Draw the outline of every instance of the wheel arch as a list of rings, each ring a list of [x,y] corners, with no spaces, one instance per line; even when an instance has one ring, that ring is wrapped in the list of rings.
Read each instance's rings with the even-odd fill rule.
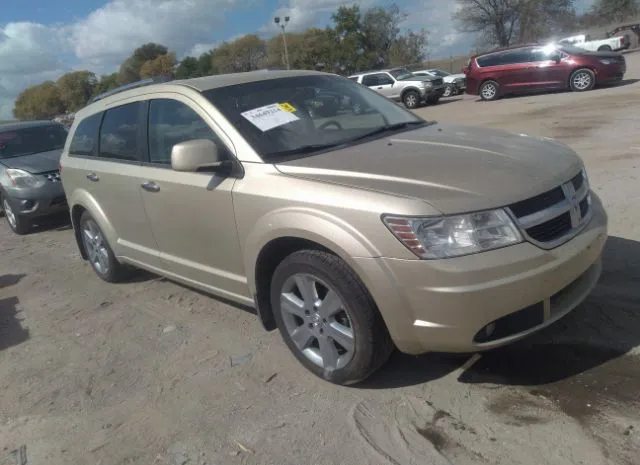
[[[81,255],[85,261],[87,258],[82,240],[80,226],[80,218],[86,210],[96,222],[105,236],[109,245],[113,248],[117,245],[117,235],[114,228],[108,220],[104,212],[95,199],[87,191],[78,191],[73,193],[69,201],[72,224],[76,241]]]
[[[308,212],[297,212],[289,211],[261,219],[247,239],[245,247],[245,267],[250,291],[253,296],[257,311],[262,323],[268,331],[275,328],[270,300],[271,279],[277,265],[289,255],[300,250],[321,250],[335,255],[343,260],[362,278],[362,273],[353,257],[375,257],[380,255],[373,245],[357,231],[331,217]]]
[[[400,98],[402,99],[403,101],[406,94],[411,91],[418,93],[419,96],[420,94],[420,92],[418,88],[413,86],[411,86],[402,90]]]

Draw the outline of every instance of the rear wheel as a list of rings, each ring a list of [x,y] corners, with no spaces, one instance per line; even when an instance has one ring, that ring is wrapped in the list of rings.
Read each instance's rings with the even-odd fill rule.
[[[128,271],[126,267],[118,262],[105,237],[104,234],[96,222],[89,213],[85,211],[81,216],[79,224],[83,247],[89,262],[97,275],[102,279],[107,282],[113,283],[122,281],[126,276]]]
[[[571,74],[570,81],[570,86],[572,91],[577,92],[582,92],[590,90],[594,87],[595,83],[595,74],[589,69],[583,68],[575,71]]]
[[[483,100],[488,101],[496,100],[499,95],[499,84],[494,81],[490,80],[483,83],[480,88],[479,91],[480,96]]]
[[[598,51],[612,51],[612,48],[608,45],[603,45],[598,48]]]
[[[412,90],[408,91],[404,94],[402,99],[404,104],[406,108],[411,109],[417,108],[420,102],[420,96],[418,92],[416,91]]]
[[[9,226],[13,232],[19,235],[23,235],[27,234],[30,230],[30,224],[27,218],[23,217],[18,213],[13,210],[11,203],[8,197],[4,196],[1,197],[2,203],[2,209],[4,212],[5,217]]]
[[[336,384],[353,384],[366,378],[386,362],[393,349],[393,344],[372,298],[354,271],[341,259],[329,253],[311,250],[303,250],[290,255],[279,264],[273,275],[271,290],[271,301],[275,319],[285,343],[303,365],[316,375]]]

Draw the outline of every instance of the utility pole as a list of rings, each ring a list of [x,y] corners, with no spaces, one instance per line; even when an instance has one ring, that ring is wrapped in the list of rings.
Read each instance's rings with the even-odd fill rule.
[[[282,32],[283,39],[285,52],[285,58],[287,70],[290,70],[290,65],[288,53],[286,37],[285,28],[289,21],[291,17],[285,15],[282,22],[280,17],[275,17],[274,22],[277,26],[281,28]]]

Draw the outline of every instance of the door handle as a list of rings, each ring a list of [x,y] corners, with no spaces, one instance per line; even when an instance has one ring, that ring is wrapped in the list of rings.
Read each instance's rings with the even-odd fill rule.
[[[147,181],[143,183],[142,182],[141,187],[145,190],[151,192],[157,192],[161,189],[160,188],[155,182],[151,181]]]
[[[376,88],[378,89],[383,89],[383,87],[381,86],[379,87]]]
[[[99,177],[94,173],[91,173],[86,176],[86,178],[89,180],[93,182],[95,182],[99,181]]]

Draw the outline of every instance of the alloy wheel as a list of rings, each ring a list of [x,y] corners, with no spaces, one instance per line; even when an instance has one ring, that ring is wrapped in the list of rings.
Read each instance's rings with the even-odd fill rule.
[[[592,78],[590,74],[584,71],[582,71],[573,76],[573,84],[576,89],[581,90],[585,90],[590,87],[592,82]]]
[[[446,86],[445,91],[444,89],[443,97],[448,97],[452,95],[452,90],[451,86]]]
[[[487,83],[483,88],[482,91],[482,95],[485,99],[489,100],[494,98],[495,97],[497,93],[497,89],[495,85],[491,83]]]
[[[417,97],[414,93],[410,93],[410,94],[406,96],[404,100],[405,104],[408,108],[415,108],[417,105]]]
[[[285,282],[280,293],[280,312],[288,335],[301,353],[314,364],[326,370],[331,371],[343,368],[351,361],[355,352],[355,338],[352,322],[347,310],[338,294],[325,283],[313,275],[300,273],[290,276]]]
[[[83,243],[89,260],[99,274],[106,275],[109,271],[109,258],[105,240],[101,232],[96,223],[92,220],[87,220],[84,224],[82,232]]]
[[[3,200],[3,208],[7,219],[9,223],[13,229],[16,229],[17,225],[15,214],[6,198],[4,199]]]

